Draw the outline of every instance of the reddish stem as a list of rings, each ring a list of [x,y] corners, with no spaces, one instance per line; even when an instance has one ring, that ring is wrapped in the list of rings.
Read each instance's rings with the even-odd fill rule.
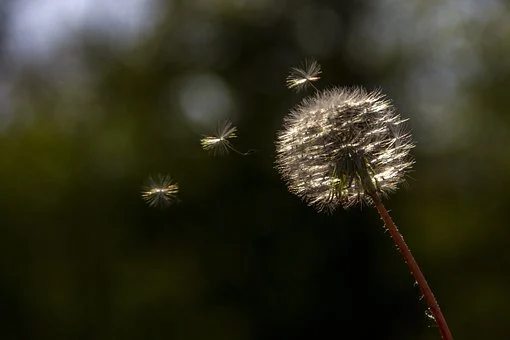
[[[371,196],[376,207],[385,225],[403,257],[405,262],[410,270],[420,289],[438,327],[443,340],[453,340],[452,336],[445,319],[431,289],[405,241],[382,202],[378,194],[374,192]]]

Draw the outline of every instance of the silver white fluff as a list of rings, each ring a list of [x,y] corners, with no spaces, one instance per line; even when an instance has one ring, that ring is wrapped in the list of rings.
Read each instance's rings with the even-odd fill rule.
[[[369,92],[362,88],[333,88],[304,99],[285,119],[283,129],[279,131],[276,143],[276,166],[291,191],[319,210],[335,210],[338,206],[348,207],[358,203],[372,203],[371,195],[378,194],[385,195],[397,189],[398,185],[404,181],[407,173],[414,162],[410,156],[410,151],[414,146],[411,136],[406,127],[406,119],[402,119],[397,113],[390,100],[379,91]]]

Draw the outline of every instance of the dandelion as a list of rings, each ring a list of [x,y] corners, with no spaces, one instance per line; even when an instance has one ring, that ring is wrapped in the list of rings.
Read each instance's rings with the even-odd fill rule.
[[[215,134],[211,136],[205,136],[200,140],[202,148],[206,151],[210,152],[213,155],[227,155],[231,150],[241,155],[248,155],[251,151],[244,153],[237,150],[232,144],[230,140],[238,137],[236,134],[237,128],[231,123],[233,122],[227,120],[220,124],[219,124]]]
[[[408,153],[414,146],[405,127],[406,120],[399,117],[390,101],[379,92],[369,92],[360,88],[335,88],[306,99],[294,109],[286,120],[284,130],[279,133],[277,144],[277,167],[292,192],[320,210],[333,210],[340,206],[348,207],[358,203],[372,203],[371,194],[376,193],[386,194],[394,191],[405,178],[413,162]]]
[[[316,94],[303,100],[285,119],[283,128],[278,134],[276,144],[276,167],[292,192],[320,211],[324,210],[332,211],[341,206],[346,208],[356,204],[366,203],[375,206],[395,244],[400,251],[406,264],[417,283],[444,340],[452,340],[452,335],[432,291],[397,227],[382,202],[382,197],[396,190],[398,185],[404,181],[414,162],[409,154],[414,145],[406,126],[406,120],[399,116],[389,99],[379,91],[369,92],[361,88],[334,88]],[[298,86],[310,80],[303,76],[306,80],[299,84],[296,79],[291,84]]]
[[[294,89],[298,92],[305,89],[310,85],[317,90],[317,88],[312,83],[320,79],[319,75],[322,73],[320,64],[319,64],[314,60],[307,60],[302,67],[298,67],[292,68],[286,80],[287,87],[290,89]]]
[[[177,183],[174,183],[170,176],[159,174],[155,176],[151,176],[146,180],[146,184],[143,186],[141,194],[143,200],[151,207],[159,207],[163,208],[166,207],[175,201],[176,201],[177,197],[176,197],[179,188]]]

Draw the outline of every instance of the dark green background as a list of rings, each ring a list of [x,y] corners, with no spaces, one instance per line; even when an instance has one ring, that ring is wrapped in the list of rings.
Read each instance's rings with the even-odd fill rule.
[[[11,0],[0,4],[0,75],[6,85],[0,108],[0,335],[1,339],[440,339],[419,298],[419,292],[373,208],[366,207],[320,215],[287,191],[274,168],[274,138],[285,114],[303,97],[284,88],[288,69],[313,56],[323,65],[323,77],[317,86],[356,85],[382,89],[409,120],[417,145],[413,153],[417,161],[408,184],[385,201],[432,286],[456,339],[510,339],[510,261],[509,242],[510,137],[509,100],[510,70],[510,16],[508,3],[495,1],[475,5],[470,1],[431,2],[427,1],[219,1],[162,1],[157,24],[129,47],[117,48],[116,41],[97,31],[78,32],[49,59],[36,64],[19,61],[5,46]],[[209,157],[200,147],[199,139],[225,117],[233,120],[239,130],[234,144],[239,150],[258,149],[250,156]],[[138,194],[146,177],[157,172],[169,174],[180,184],[179,203],[165,210],[149,209]],[[191,92],[191,102],[210,108],[200,82],[214,93],[226,94],[234,105],[218,116],[192,120],[182,106],[183,86]]]

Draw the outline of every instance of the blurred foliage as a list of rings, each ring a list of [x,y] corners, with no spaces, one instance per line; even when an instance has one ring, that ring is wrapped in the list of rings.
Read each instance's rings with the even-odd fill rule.
[[[325,70],[319,86],[354,85],[382,88],[410,120],[417,141],[416,166],[408,185],[386,202],[429,281],[457,339],[509,339],[510,271],[508,214],[510,179],[510,110],[508,104],[510,31],[508,3],[493,1],[408,2],[401,0],[342,2],[329,0],[269,1],[159,1],[153,23],[130,44],[121,44],[105,24],[100,30],[84,29],[54,48],[51,57],[25,60],[8,48],[10,19],[16,14],[13,0],[0,2],[0,177],[0,285],[1,339],[307,339],[327,336],[387,339],[439,339],[439,334],[427,317],[417,289],[373,209],[356,208],[331,215],[317,213],[287,191],[273,167],[273,140],[286,112],[301,99],[284,87],[289,68],[310,57],[317,58]],[[235,154],[214,159],[200,149],[200,138],[227,117],[240,128],[235,144],[240,150],[258,149],[246,158]],[[149,209],[139,196],[142,183],[151,173],[169,173],[180,185],[180,202],[165,210]]]

